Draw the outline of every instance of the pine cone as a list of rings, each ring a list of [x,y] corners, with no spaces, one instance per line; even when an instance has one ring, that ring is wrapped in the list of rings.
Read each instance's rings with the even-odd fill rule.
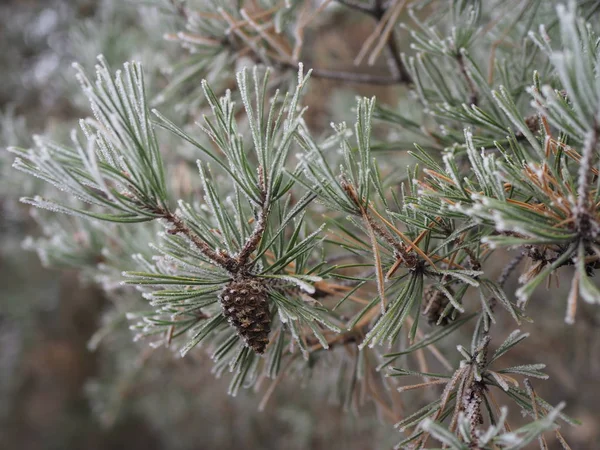
[[[445,294],[433,286],[427,286],[423,293],[423,301],[422,314],[428,318],[428,322],[431,326],[437,324],[441,316],[449,301]],[[440,325],[444,326],[451,322],[452,320],[450,316],[446,316],[441,320]],[[453,293],[452,288],[448,287],[447,288],[452,295]]]
[[[258,354],[263,354],[269,341],[270,325],[271,319],[269,310],[267,289],[263,281],[257,278],[245,277],[232,281],[224,288],[219,297],[224,314],[231,325],[235,327],[238,333],[244,340],[247,346]]]

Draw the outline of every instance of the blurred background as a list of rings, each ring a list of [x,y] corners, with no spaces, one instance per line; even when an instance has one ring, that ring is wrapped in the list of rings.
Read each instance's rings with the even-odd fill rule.
[[[154,93],[168,81],[164,68],[177,59],[179,48],[162,39],[171,19],[143,3],[101,0],[3,0],[0,5],[0,318],[0,447],[8,449],[218,449],[249,448],[272,449],[346,449],[391,448],[400,438],[392,426],[367,407],[348,413],[335,403],[318,378],[327,374],[317,372],[306,387],[290,379],[278,386],[265,411],[257,410],[262,396],[243,391],[235,399],[226,395],[228,380],[217,380],[210,372],[211,365],[199,351],[181,360],[168,350],[150,350],[142,343],[134,343],[124,319],[93,352],[88,344],[98,338],[95,332],[114,308],[100,289],[80,272],[44,269],[36,252],[27,250],[27,237],[42,234],[28,207],[17,202],[20,196],[36,194],[36,182],[10,169],[12,158],[5,150],[8,145],[31,146],[33,133],[45,133],[61,140],[87,111],[74,79],[71,63],[76,60],[89,70],[98,54],[103,52],[114,67],[129,59],[141,59],[150,73],[149,81]],[[551,403],[567,401],[567,413],[584,423],[576,432],[564,430],[573,448],[600,448],[600,357],[600,324],[596,310],[583,303],[576,327],[564,326],[564,302],[550,302],[550,298],[565,298],[569,283],[564,283],[547,295],[539,293],[535,305],[548,311],[526,328],[532,335],[525,350],[547,365],[551,381],[536,384],[537,391]],[[314,127],[327,127],[330,121],[352,120],[351,107],[357,94],[376,95],[381,103],[401,104],[406,94],[402,88],[343,85],[337,82],[314,79],[305,102],[310,108],[309,120]],[[313,43],[313,60],[329,67],[334,60],[348,66],[373,28],[370,19],[342,9],[329,15],[326,22],[309,38]],[[531,355],[520,353],[514,357],[529,363]],[[128,303],[135,293],[123,293],[121,302]],[[386,73],[384,62],[369,70]],[[510,258],[498,263],[498,273]]]

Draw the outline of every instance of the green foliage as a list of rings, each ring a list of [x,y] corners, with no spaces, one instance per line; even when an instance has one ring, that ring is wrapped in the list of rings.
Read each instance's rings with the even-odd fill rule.
[[[187,30],[169,35],[192,51],[190,59],[173,68],[172,80],[153,103],[162,107],[192,84],[192,89],[178,101],[190,114],[201,113],[195,129],[151,108],[140,63],[128,63],[114,74],[101,57],[94,83],[79,69],[79,79],[94,116],[80,122],[83,138],[73,131],[71,147],[38,137],[34,150],[17,149],[14,167],[50,183],[73,199],[24,198],[31,205],[78,216],[65,223],[39,216],[49,238],[29,241],[48,265],[83,268],[107,288],[121,271],[125,284],[136,286],[149,306],[126,314],[137,339],[150,339],[152,346],[177,346],[182,357],[204,345],[213,360],[216,375],[231,371],[230,394],[272,378],[273,389],[284,375],[310,376],[316,367],[337,371],[336,389],[346,406],[368,395],[381,410],[391,409],[373,385],[404,391],[444,386],[440,398],[417,407],[396,424],[405,435],[399,446],[424,447],[431,436],[450,448],[523,448],[536,439],[547,449],[542,433],[552,429],[563,443],[556,421],[574,422],[537,396],[527,378],[547,379],[541,363],[503,365],[505,354],[528,335],[515,331],[490,355],[494,327],[505,318],[518,324],[535,319],[537,311],[525,308],[536,289],[564,266],[575,266],[565,322],[574,323],[578,296],[590,303],[600,303],[600,291],[592,277],[600,259],[599,187],[600,59],[597,30],[581,14],[594,12],[586,2],[558,7],[555,16],[547,2],[527,0],[514,9],[508,2],[450,2],[423,18],[422,11],[411,10],[412,55],[396,55],[396,82],[411,83],[422,122],[366,97],[357,99],[355,127],[335,123],[329,136],[321,136],[305,123],[302,96],[311,75],[300,62],[303,28],[322,8],[307,14],[310,4],[258,2],[256,12],[239,7],[235,1],[194,14],[194,6],[171,1],[168,9],[186,22]],[[197,158],[199,187],[183,198],[174,191],[159,126]],[[237,324],[231,317],[248,317],[226,302],[233,285],[267,293],[267,316]],[[531,264],[522,271],[516,293],[504,291],[505,282],[522,259],[508,265],[497,281],[491,276],[492,260],[504,248],[516,248]],[[494,392],[511,402],[532,421],[510,432],[506,409],[497,407]],[[415,142],[414,161],[403,175],[389,150],[405,140]],[[469,349],[459,345],[460,360],[437,346],[467,330],[472,333]],[[246,330],[261,318],[268,341],[264,352],[248,342]],[[391,2],[386,11],[348,2],[386,24],[404,2]],[[236,72],[237,90],[226,90],[233,66],[244,51],[258,66]],[[314,69],[314,77],[384,82]],[[377,133],[378,127],[396,127],[404,133],[398,143]],[[542,18],[551,20],[537,34],[528,33]],[[424,350],[442,372],[428,371]],[[295,86],[285,89],[290,73],[297,73]],[[403,377],[417,377],[417,384],[402,384]],[[395,53],[393,31],[387,49]],[[522,388],[514,376],[526,377]],[[413,2],[424,7],[433,2]]]

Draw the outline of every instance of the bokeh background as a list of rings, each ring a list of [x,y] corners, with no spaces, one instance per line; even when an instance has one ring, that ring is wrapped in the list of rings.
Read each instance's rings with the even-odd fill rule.
[[[281,383],[264,412],[257,411],[261,396],[243,391],[236,399],[226,396],[228,380],[217,380],[210,372],[211,364],[198,352],[181,360],[166,350],[149,351],[142,343],[133,343],[125,320],[92,352],[87,344],[113,307],[101,290],[78,272],[43,269],[37,254],[23,247],[27,237],[41,234],[27,207],[18,202],[19,196],[35,194],[36,182],[10,170],[12,158],[5,150],[8,145],[29,146],[35,133],[46,133],[61,139],[86,111],[70,67],[74,60],[91,69],[97,54],[103,53],[114,67],[129,59],[141,59],[150,69],[151,89],[159,89],[169,78],[161,69],[178,58],[178,48],[162,40],[163,31],[170,29],[167,17],[137,1],[83,0],[2,0],[0,7],[0,279],[0,447],[8,449],[235,449],[353,449],[390,448],[400,439],[396,430],[368,407],[349,413],[336,404],[319,379],[328,373],[317,373],[306,387],[294,379]],[[576,326],[564,326],[564,300],[569,282],[537,295],[533,305],[543,311],[534,324],[524,327],[532,333],[525,351],[515,356],[517,362],[546,362],[552,380],[535,385],[540,394],[553,404],[566,400],[568,413],[584,422],[577,430],[564,430],[574,449],[600,449],[600,322],[597,310],[583,303]],[[310,106],[309,119],[313,127],[325,127],[331,120],[352,120],[351,106],[356,95],[377,95],[378,101],[401,106],[406,91],[391,87],[354,86],[314,79],[305,102]],[[313,50],[313,61],[350,66],[353,58],[373,27],[369,19],[340,9],[307,38]],[[386,71],[383,63],[370,68],[375,72]],[[498,273],[510,259],[498,260]]]

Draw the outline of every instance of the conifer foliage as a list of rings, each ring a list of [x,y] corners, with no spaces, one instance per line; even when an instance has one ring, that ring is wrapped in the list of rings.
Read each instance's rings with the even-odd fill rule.
[[[141,64],[132,62],[114,71],[101,56],[93,78],[77,65],[77,75],[92,111],[66,145],[38,137],[32,149],[14,148],[15,168],[44,180],[58,189],[22,201],[37,207],[74,216],[68,227],[58,226],[53,214],[39,217],[53,237],[29,242],[51,265],[82,267],[108,290],[119,280],[140,290],[147,307],[127,314],[136,339],[146,339],[154,346],[177,347],[182,356],[202,345],[214,361],[215,373],[232,372],[230,394],[271,379],[264,402],[283,376],[309,376],[317,366],[338,376],[330,384],[346,406],[370,400],[382,411],[394,411],[395,391],[433,390],[438,396],[411,397],[416,408],[392,415],[401,431],[399,448],[518,449],[537,441],[543,450],[551,439],[568,448],[559,427],[575,421],[536,395],[531,379],[547,379],[540,361],[512,365],[505,354],[525,341],[529,334],[497,327],[510,321],[516,328],[537,318],[534,294],[568,265],[574,270],[566,305],[565,327],[576,323],[578,301],[600,304],[600,290],[594,278],[600,256],[600,54],[597,6],[594,2],[502,1],[373,1],[223,2],[223,6],[174,0],[163,5],[185,27],[166,36],[189,51],[159,95],[149,95]],[[344,7],[375,18],[376,26],[355,61],[373,64],[379,56],[388,56],[388,73],[375,75],[318,67],[305,71],[303,47],[306,30],[319,14]],[[336,79],[340,82],[403,85],[411,91],[410,109],[378,105],[375,98],[357,99],[355,125],[333,124],[328,136],[310,129],[302,102],[310,77]],[[196,160],[190,190],[178,189],[172,148],[182,148]],[[99,259],[72,245],[72,226],[93,243]],[[494,255],[510,252],[515,258],[494,277]],[[521,427],[509,427],[509,410],[522,411],[527,419]],[[411,46],[399,51],[400,16]],[[516,292],[504,288],[514,271],[520,274]],[[235,64],[242,59],[253,66],[235,73]],[[450,337],[458,343],[458,355],[444,344]],[[193,127],[174,110],[199,119]],[[413,156],[407,169],[398,154]]]

